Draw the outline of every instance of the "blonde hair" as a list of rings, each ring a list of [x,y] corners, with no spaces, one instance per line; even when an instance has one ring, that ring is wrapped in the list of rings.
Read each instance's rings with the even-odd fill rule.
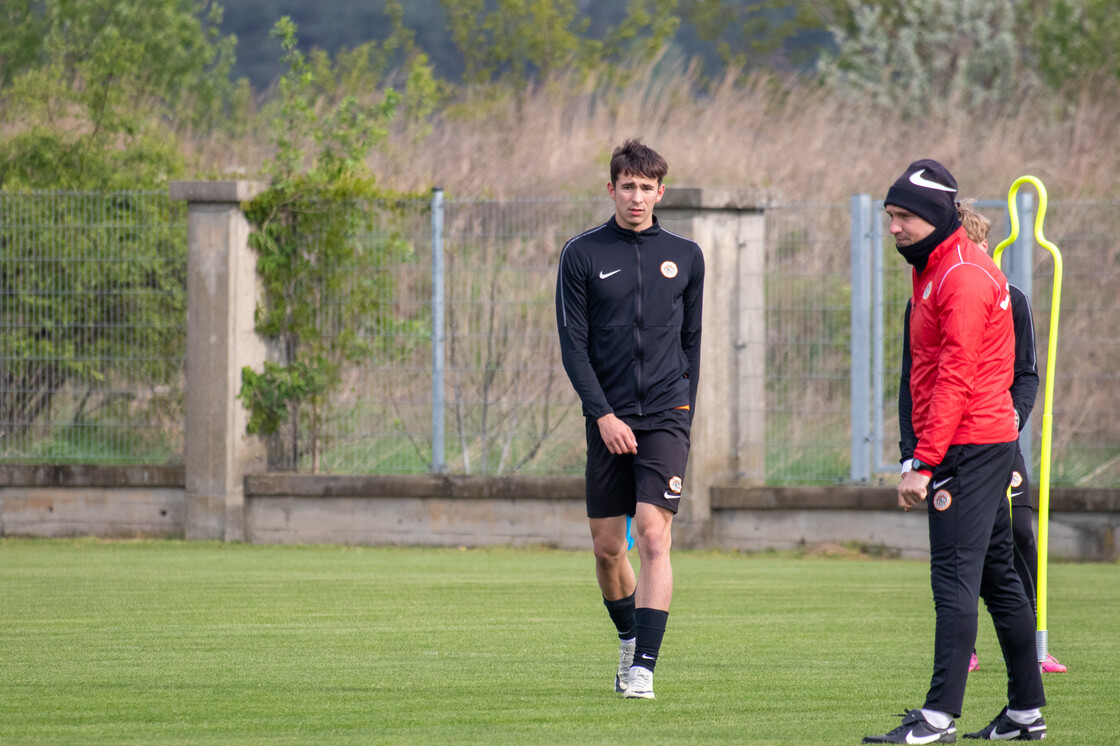
[[[991,226],[991,221],[974,208],[975,199],[966,199],[957,203],[957,209],[958,217],[965,229],[968,237],[974,243],[979,244],[986,240]]]

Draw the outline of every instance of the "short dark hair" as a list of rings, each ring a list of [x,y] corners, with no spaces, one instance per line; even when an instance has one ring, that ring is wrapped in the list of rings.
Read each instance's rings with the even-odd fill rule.
[[[665,159],[651,148],[643,144],[640,138],[633,138],[627,140],[614,150],[610,163],[610,177],[612,183],[616,183],[620,175],[631,175],[655,180],[660,184],[668,171],[668,165]]]

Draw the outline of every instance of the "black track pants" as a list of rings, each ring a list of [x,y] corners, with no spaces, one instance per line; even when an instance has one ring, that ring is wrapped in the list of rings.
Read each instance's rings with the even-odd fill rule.
[[[974,648],[977,630],[977,604],[983,587],[985,603],[992,617],[1008,669],[1008,699],[1011,709],[1031,709],[1046,704],[1036,654],[1034,613],[1014,565],[1010,512],[1006,491],[1016,450],[1016,442],[1003,444],[952,446],[931,478],[927,493],[931,562],[931,583],[936,611],[934,669],[924,708],[944,711],[958,718],[961,714],[970,656]]]

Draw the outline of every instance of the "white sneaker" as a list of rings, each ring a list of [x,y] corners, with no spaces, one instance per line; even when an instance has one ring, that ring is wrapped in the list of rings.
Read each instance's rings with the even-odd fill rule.
[[[633,638],[628,640],[620,640],[620,653],[618,669],[616,674],[615,683],[615,693],[623,693],[627,690],[631,665],[633,660],[635,648],[636,639]]]
[[[628,680],[628,685],[622,696],[626,698],[646,698],[651,699],[655,697],[653,690],[653,672],[646,668],[639,666],[632,666],[629,671]]]

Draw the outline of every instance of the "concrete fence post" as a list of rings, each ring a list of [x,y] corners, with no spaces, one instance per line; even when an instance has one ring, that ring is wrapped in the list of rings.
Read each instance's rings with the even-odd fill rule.
[[[663,228],[696,241],[704,252],[706,268],[700,386],[681,510],[675,523],[676,541],[684,546],[709,546],[712,533],[711,492],[713,487],[764,481],[765,473],[766,336],[765,331],[765,219],[759,196],[742,190],[669,188],[655,211]]]
[[[187,324],[185,451],[185,535],[187,539],[245,541],[244,498],[244,476],[265,471],[266,455],[262,441],[246,434],[247,411],[237,398],[241,385],[241,371],[244,366],[260,367],[267,355],[267,345],[254,331],[254,313],[261,292],[256,270],[256,256],[246,243],[251,229],[239,205],[266,189],[266,183],[247,181],[177,182],[170,184],[170,199],[188,202]]]

